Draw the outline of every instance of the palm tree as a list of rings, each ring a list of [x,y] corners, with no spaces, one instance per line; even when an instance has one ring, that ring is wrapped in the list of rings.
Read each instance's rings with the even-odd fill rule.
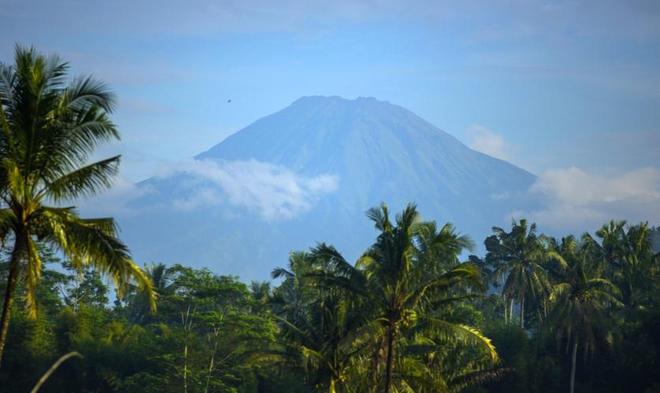
[[[269,305],[271,298],[272,293],[271,286],[270,282],[263,281],[265,282],[252,281],[250,285],[250,291],[253,308],[253,312],[261,313],[270,308]]]
[[[645,301],[644,296],[653,281],[651,280],[655,258],[651,241],[651,232],[648,223],[640,223],[640,224],[629,226],[626,231],[623,246],[623,251],[621,257],[621,265],[618,272],[617,270],[613,278],[619,282],[619,287],[622,292],[622,299],[624,303],[630,310],[634,310]]]
[[[468,287],[480,287],[478,268],[470,264],[459,264],[458,255],[472,244],[468,237],[458,235],[450,224],[438,228],[434,222],[420,222],[416,207],[410,204],[392,223],[387,206],[382,205],[367,212],[380,233],[376,241],[353,266],[334,247],[321,244],[307,253],[293,253],[290,262],[290,270],[276,269],[274,276],[287,278],[273,296],[281,299],[274,309],[287,320],[283,330],[301,345],[298,350],[317,371],[320,363],[330,370],[323,385],[342,392],[340,381],[349,381],[354,391],[370,391],[390,392],[395,389],[411,389],[415,391],[443,391],[477,379],[476,374],[497,361],[497,355],[490,341],[479,332],[446,312],[454,305],[475,296]],[[482,361],[470,361],[467,368],[445,360],[456,359],[447,349],[467,345],[472,349],[471,356],[478,352]]]
[[[610,221],[599,229],[595,234],[602,240],[599,249],[602,259],[606,262],[605,269],[608,275],[619,287],[622,293],[622,300],[626,307],[627,311],[631,311],[647,301],[644,294],[648,293],[649,283],[654,282],[648,278],[654,275],[653,268],[656,256],[653,250],[651,238],[652,232],[647,222],[634,225],[626,225],[626,221]]]
[[[462,343],[476,344],[487,351],[492,361],[498,359],[495,350],[488,339],[481,335],[477,330],[463,324],[442,319],[434,311],[465,298],[452,292],[457,288],[480,285],[479,273],[475,266],[467,264],[459,264],[457,257],[463,249],[470,247],[472,243],[467,237],[458,235],[449,224],[438,230],[436,224],[420,222],[415,204],[409,204],[392,222],[386,204],[379,207],[370,209],[367,214],[380,233],[376,241],[357,262],[355,267],[351,267],[340,254],[335,256],[329,261],[335,265],[337,277],[333,283],[347,288],[362,287],[355,295],[363,297],[370,308],[371,325],[379,325],[381,329],[373,329],[376,334],[372,359],[376,369],[375,373],[384,375],[379,384],[383,392],[388,393],[393,389],[396,365],[401,370],[405,369],[407,344],[416,342],[411,335],[422,337],[420,329],[445,337],[450,337]],[[397,376],[399,385],[406,385],[407,374],[399,372]]]
[[[127,309],[128,319],[134,323],[147,323],[153,315],[153,309],[151,306],[151,293],[141,291],[140,287],[135,285],[129,285],[128,295],[126,296],[127,300]],[[175,271],[162,263],[151,263],[145,265],[144,272],[152,284],[153,293],[160,299],[166,296],[171,295],[174,291],[173,283]]]
[[[618,260],[623,252],[623,246],[625,235],[625,229],[626,221],[611,221],[602,226],[599,230],[596,231],[596,235],[601,239],[601,251],[607,263],[613,266],[619,264]]]
[[[148,276],[153,284],[153,288],[156,293],[160,295],[166,294],[171,291],[171,286],[173,278],[174,272],[168,268],[166,264],[160,263],[152,263],[145,266],[145,272]]]
[[[598,275],[594,261],[589,259],[589,252],[571,236],[563,239],[560,247],[563,267],[563,278],[553,288],[549,298],[553,306],[551,317],[555,324],[556,331],[559,338],[565,338],[567,345],[572,344],[571,355],[571,364],[569,392],[574,393],[577,349],[580,345],[587,351],[593,348],[596,343],[599,331],[608,325],[604,322],[606,316],[604,311],[609,307],[622,304],[617,300],[620,293],[614,284]]]
[[[540,237],[536,235],[536,224],[528,225],[527,220],[522,219],[518,222],[513,221],[511,231],[507,232],[500,227],[493,227],[494,234],[485,240],[488,252],[487,260],[496,266],[495,272],[497,277],[506,277],[503,285],[502,294],[505,300],[505,317],[507,313],[507,301],[511,302],[509,309],[509,320],[512,319],[512,308],[513,300],[517,297],[520,309],[520,327],[525,329],[525,306],[526,300],[534,300],[538,302],[549,292],[549,285],[543,264],[548,260],[548,253]]]
[[[90,77],[76,79],[66,86],[68,65],[55,56],[45,57],[34,50],[16,46],[14,65],[0,65],[0,194],[4,206],[0,209],[0,239],[13,241],[9,265],[9,271],[0,323],[0,358],[4,348],[9,325],[10,312],[19,276],[25,276],[28,311],[34,316],[37,310],[36,290],[41,274],[41,261],[36,239],[59,248],[76,269],[90,264],[110,276],[121,295],[132,280],[149,294],[151,304],[156,305],[151,282],[141,269],[131,260],[128,249],[117,237],[116,226],[112,218],[82,219],[74,208],[64,205],[79,197],[92,195],[110,186],[119,164],[119,155],[89,164],[88,159],[99,143],[119,138],[116,128],[109,118],[114,102],[112,95],[103,84]]]
[[[345,380],[354,355],[360,352],[361,345],[356,341],[369,332],[365,316],[344,288],[318,285],[320,276],[335,275],[329,263],[333,257],[340,255],[333,247],[321,244],[307,253],[291,253],[289,270],[278,268],[273,271],[273,278],[284,278],[284,282],[274,293],[272,300],[273,308],[280,322],[283,337],[291,354],[310,376],[310,383],[319,388],[325,388],[331,393],[337,392]]]

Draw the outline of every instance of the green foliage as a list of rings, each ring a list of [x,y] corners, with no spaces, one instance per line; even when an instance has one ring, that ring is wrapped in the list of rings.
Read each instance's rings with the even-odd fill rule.
[[[0,386],[8,386],[8,392],[27,392],[43,372],[63,353],[78,351],[85,357],[65,362],[48,381],[42,391],[95,392],[347,392],[384,392],[390,362],[390,392],[563,392],[569,388],[573,368],[575,391],[605,392],[650,391],[658,386],[657,368],[660,363],[659,259],[642,236],[653,236],[646,225],[607,224],[596,236],[566,237],[558,240],[535,234],[534,226],[519,221],[510,233],[499,230],[485,241],[489,252],[483,260],[475,256],[461,263],[458,255],[472,243],[453,228],[419,220],[414,206],[410,206],[392,221],[385,206],[369,212],[378,232],[374,243],[354,264],[347,261],[334,247],[321,243],[305,252],[292,252],[287,267],[273,270],[279,284],[259,283],[243,284],[238,279],[180,265],[150,264],[144,269],[158,295],[158,313],[151,310],[149,298],[136,286],[128,286],[126,295],[110,305],[107,284],[93,267],[79,269],[44,245],[38,244],[44,266],[63,266],[63,270],[43,269],[36,289],[39,313],[35,319],[25,312],[27,282],[19,282],[5,365],[0,370]],[[523,291],[527,294],[525,328],[511,321],[510,300]],[[506,287],[506,282],[530,285],[539,281],[508,279],[510,274],[544,277],[537,288]],[[0,277],[7,277],[8,263],[0,264]]]
[[[118,238],[113,218],[84,219],[68,204],[79,197],[92,195],[109,187],[118,168],[119,156],[88,163],[98,145],[120,138],[118,132],[109,115],[114,105],[114,97],[103,84],[90,77],[75,79],[67,84],[68,64],[55,56],[45,57],[32,48],[28,49],[16,46],[14,65],[0,64],[0,242],[11,242],[9,264],[0,324],[0,361],[3,353],[18,281],[23,280],[24,303],[31,318],[37,317],[39,283],[42,277],[42,262],[39,241],[55,248],[67,256],[71,266],[80,271],[89,266],[109,275],[121,295],[130,283],[137,283],[154,301],[151,283],[139,267],[131,261],[128,249]],[[82,294],[93,288],[80,288]]]

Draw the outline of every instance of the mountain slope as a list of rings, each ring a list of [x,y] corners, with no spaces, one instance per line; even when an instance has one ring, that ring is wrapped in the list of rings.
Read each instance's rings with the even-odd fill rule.
[[[425,217],[455,223],[461,232],[470,233],[478,242],[495,225],[503,225],[512,211],[528,208],[533,201],[527,200],[526,191],[535,179],[533,175],[508,163],[469,149],[453,137],[403,108],[371,98],[348,100],[338,97],[303,97],[283,110],[258,120],[197,157],[179,170],[144,182],[140,186],[149,192],[132,202],[132,213],[121,219],[125,237],[138,259],[189,263],[207,266],[218,272],[238,274],[247,279],[265,279],[272,267],[284,265],[289,251],[313,246],[316,241],[329,241],[354,258],[368,245],[374,233],[363,213],[369,208],[385,200],[393,209],[399,209],[408,201],[416,201]]]

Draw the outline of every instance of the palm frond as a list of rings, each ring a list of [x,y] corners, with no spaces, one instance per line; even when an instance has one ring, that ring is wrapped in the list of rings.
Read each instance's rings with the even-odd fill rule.
[[[110,92],[106,84],[89,76],[75,79],[70,86],[65,89],[62,95],[62,106],[68,109],[76,111],[84,110],[91,107],[96,106],[101,107],[105,112],[112,113],[115,103],[115,98],[114,94]]]
[[[437,318],[426,318],[427,323],[435,329],[435,333],[448,340],[456,340],[469,345],[473,345],[485,351],[493,362],[497,362],[499,359],[496,349],[491,340],[476,329],[467,325],[451,323]]]
[[[125,292],[128,283],[135,282],[140,290],[148,295],[152,308],[155,308],[156,296],[151,280],[131,259],[128,249],[120,240],[115,237],[115,230],[114,219],[79,219],[75,213],[70,209],[43,208],[40,212],[46,231],[44,235],[57,244],[68,258],[77,266],[92,265],[112,278],[120,296]]]
[[[112,186],[112,179],[118,172],[120,156],[115,156],[110,158],[93,163],[78,169],[59,178],[46,186],[43,191],[44,195],[56,201],[75,199],[84,196],[90,196]]]

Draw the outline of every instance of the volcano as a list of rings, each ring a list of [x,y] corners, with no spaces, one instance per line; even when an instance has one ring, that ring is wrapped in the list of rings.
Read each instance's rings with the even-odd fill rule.
[[[452,136],[402,107],[372,98],[345,99],[340,97],[302,97],[285,109],[260,119],[185,163],[139,184],[140,195],[130,202],[127,213],[117,217],[123,230],[122,234],[138,262],[184,263],[195,266],[205,266],[220,274],[238,275],[244,279],[264,280],[274,267],[286,265],[289,251],[306,249],[321,241],[333,244],[348,257],[355,258],[372,243],[376,233],[364,214],[367,209],[385,201],[396,212],[409,202],[415,202],[425,219],[454,223],[459,232],[471,235],[478,244],[494,225],[506,225],[514,211],[528,209],[535,204],[526,193],[536,176],[507,162],[470,149]]]

